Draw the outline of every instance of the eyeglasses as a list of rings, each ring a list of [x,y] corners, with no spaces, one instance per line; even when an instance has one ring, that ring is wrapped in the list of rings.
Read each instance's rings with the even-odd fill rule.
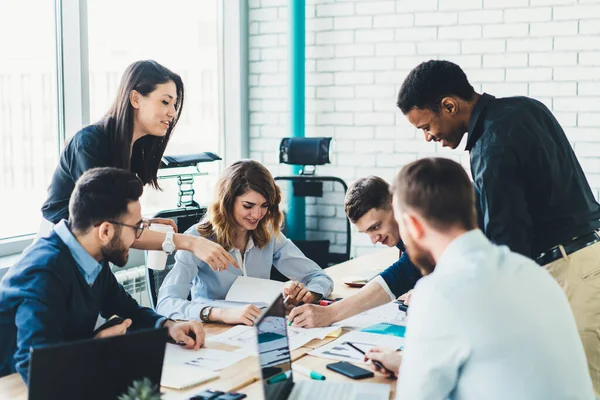
[[[150,222],[147,220],[142,220],[137,226],[135,225],[126,224],[121,222],[116,221],[112,221],[108,220],[110,221],[105,221],[116,225],[118,225],[123,226],[131,228],[135,230],[135,238],[138,239],[140,238],[144,230],[145,229],[146,229],[150,226]]]

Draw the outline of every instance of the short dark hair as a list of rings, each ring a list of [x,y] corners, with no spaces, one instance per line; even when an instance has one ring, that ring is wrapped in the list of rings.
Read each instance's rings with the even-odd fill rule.
[[[70,198],[69,207],[71,229],[80,232],[86,232],[93,226],[108,220],[118,220],[127,212],[128,204],[139,199],[143,191],[143,183],[136,175],[125,170],[116,168],[102,167],[104,168],[94,168],[87,171],[78,179]]]
[[[443,232],[450,228],[459,226],[468,230],[475,229],[477,225],[474,188],[464,168],[456,162],[445,158],[424,158],[405,165],[397,175],[392,187],[395,202],[403,209],[411,209],[417,212],[436,229]]]
[[[357,180],[349,187],[345,197],[345,213],[352,223],[355,223],[371,209],[391,209],[391,199],[390,186],[386,181],[379,177],[371,175]]]
[[[423,109],[427,109],[437,113],[440,109],[441,100],[445,97],[452,96],[456,96],[464,100],[471,100],[475,92],[462,69],[457,65],[449,61],[441,60],[431,60],[422,63],[410,71],[408,75],[405,79],[399,91],[397,102],[397,106],[401,109],[402,113],[406,114],[414,108]]]

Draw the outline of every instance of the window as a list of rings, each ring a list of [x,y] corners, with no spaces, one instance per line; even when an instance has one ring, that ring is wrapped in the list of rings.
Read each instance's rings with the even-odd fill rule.
[[[102,118],[114,99],[121,76],[126,67],[134,61],[152,58],[181,76],[185,87],[185,101],[180,119],[165,153],[169,155],[198,153],[210,150],[219,155],[219,69],[218,28],[219,2],[214,0],[176,0],[168,2],[161,0],[88,0],[88,28],[90,121],[95,122]],[[164,192],[156,191],[149,187],[145,188],[142,204],[144,214],[151,214],[162,209],[177,207],[177,186],[174,179],[158,181]],[[202,165],[202,171],[211,175],[196,178],[194,187],[196,191],[195,200],[205,204],[209,200],[208,194],[212,192],[219,162]]]
[[[1,0],[0,5],[0,34],[3,43],[0,60],[0,208],[3,212],[0,228],[0,240],[10,237],[20,236],[37,232],[41,217],[41,206],[58,160],[59,144],[57,100],[57,62],[56,57],[54,0]]]

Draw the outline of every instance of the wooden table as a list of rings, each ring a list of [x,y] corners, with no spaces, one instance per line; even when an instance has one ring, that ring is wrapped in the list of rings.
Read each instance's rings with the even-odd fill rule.
[[[163,389],[165,393],[163,400],[183,400],[205,389],[214,389],[224,391],[235,391],[246,393],[249,399],[263,399],[262,385],[259,381],[260,377],[260,371],[257,356],[251,356],[221,371],[219,379],[182,391]],[[327,274],[331,276],[335,284],[335,288],[332,297],[346,297],[356,292],[357,288],[350,288],[343,284],[343,278],[347,276],[356,275],[367,277],[372,276],[386,268],[398,259],[398,250],[394,248],[389,248],[342,263],[327,269]],[[331,341],[331,337],[323,340],[314,340],[308,343],[303,347],[292,352],[292,360],[321,373],[332,381],[354,381],[341,375],[326,369],[325,365],[332,361],[308,355],[308,352]],[[0,400],[27,400],[27,389],[18,373],[0,378]],[[204,324],[207,337],[219,334],[232,327],[221,324]],[[365,379],[360,382],[382,383],[391,384],[393,399],[395,391],[395,381],[376,374],[375,378]],[[236,348],[224,344],[207,342],[207,348],[226,350],[232,350]],[[309,379],[299,374],[294,374],[294,380]]]

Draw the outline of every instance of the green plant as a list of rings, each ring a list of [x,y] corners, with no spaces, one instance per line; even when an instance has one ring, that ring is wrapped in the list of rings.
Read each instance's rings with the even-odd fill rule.
[[[141,380],[133,381],[133,385],[129,387],[127,392],[119,396],[117,400],[161,400],[161,394],[158,385],[153,384],[147,377]]]

